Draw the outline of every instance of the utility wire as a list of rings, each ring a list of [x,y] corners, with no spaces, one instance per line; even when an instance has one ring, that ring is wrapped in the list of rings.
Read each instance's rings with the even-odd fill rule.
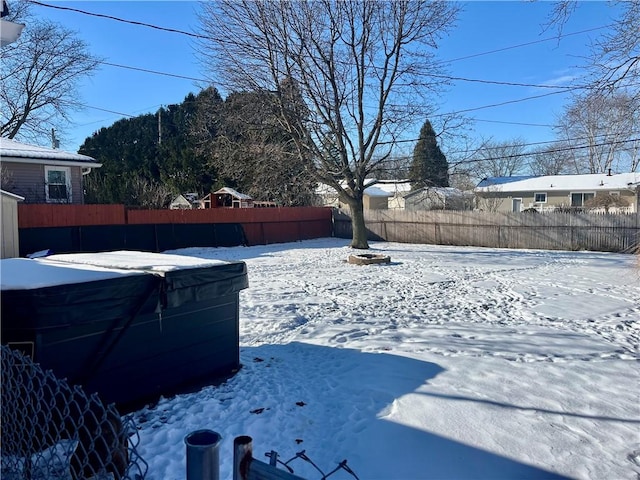
[[[481,56],[488,55],[522,47],[528,46],[553,40],[558,40],[566,37],[588,33],[594,31],[613,27],[615,24],[610,24],[592,28],[585,30],[558,35],[515,45],[492,50],[490,51],[473,54],[455,58],[447,61],[442,61],[437,63],[451,63]]]
[[[475,79],[443,75],[431,75],[436,78],[440,78],[448,80],[521,87],[546,88],[560,89],[553,92],[477,107],[465,109],[445,114],[433,115],[436,117],[464,113],[516,103],[558,94],[573,90],[586,88],[582,86],[559,86],[539,84],[528,84],[513,82],[495,81],[483,79]],[[75,12],[82,14],[129,24],[151,28],[172,33],[176,33],[200,39],[212,39],[210,37],[172,28],[163,27],[153,24],[125,19],[109,15],[96,13],[74,8],[48,4],[35,0],[27,0],[31,3],[44,7]],[[575,32],[561,34],[515,45],[441,61],[436,63],[450,63],[492,54],[571,36],[579,35],[611,27],[611,24]],[[203,82],[207,80],[164,72],[108,62],[100,61],[99,63],[109,66],[165,76]],[[97,107],[84,105],[89,108],[132,118],[135,116]],[[496,123],[515,124],[534,126],[546,126],[539,124],[530,124],[515,122],[505,122],[485,120],[477,120]],[[392,142],[381,142],[381,144],[398,143],[417,141],[416,139],[400,140]],[[539,142],[543,143],[553,143],[551,142]]]
[[[640,141],[640,137],[631,139],[615,141],[603,142],[594,144],[573,146],[560,147],[547,150],[543,153],[559,153],[584,149],[598,147],[616,145]],[[462,160],[455,162],[449,163],[449,166],[457,166],[469,163],[477,163],[496,160],[508,159],[531,156],[533,152],[524,152],[522,153],[518,153],[500,156],[493,156],[486,158],[474,158]],[[486,150],[490,150],[494,147],[485,147],[474,150],[463,151],[447,153],[448,156],[452,155],[476,153]],[[414,158],[410,155],[406,155],[404,156],[394,157],[393,160],[401,160]],[[550,142],[539,142],[527,144],[519,144],[519,146],[528,146],[547,143],[554,143],[555,141]]]
[[[213,39],[210,37],[181,30],[169,28],[143,22],[129,20],[109,15],[96,13],[69,7],[48,4],[35,0],[28,0],[30,3],[44,7],[70,11],[86,15],[113,20],[119,22],[151,28],[201,39]],[[558,40],[566,37],[578,35],[612,27],[613,23],[607,25],[601,26],[575,32],[561,34],[515,45],[500,48],[485,52],[477,53],[438,62],[436,63],[451,63],[472,58],[483,56],[532,45],[549,41]]]
[[[116,21],[129,24],[151,28],[172,33],[176,33],[200,39],[211,39],[211,37],[201,35],[181,30],[171,28],[163,27],[156,25],[143,22],[129,20],[109,15],[90,12],[74,8],[48,4],[34,0],[28,0],[30,3],[41,6],[54,9],[70,11],[82,14]]]

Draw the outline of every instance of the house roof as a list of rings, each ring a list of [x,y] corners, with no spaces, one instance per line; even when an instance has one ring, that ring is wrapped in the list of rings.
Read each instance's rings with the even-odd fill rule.
[[[21,196],[4,190],[0,190],[0,194],[10,198],[14,199],[18,201],[23,201],[26,199],[25,198]]]
[[[213,193],[216,194],[228,194],[234,197],[235,198],[242,200],[253,200],[251,199],[253,198],[246,194],[241,193],[229,187],[224,187]]]
[[[492,191],[511,192],[538,192],[561,191],[598,191],[617,190],[636,187],[640,182],[640,173],[634,172],[610,175],[606,174],[564,175],[529,177],[500,177],[482,180],[475,189],[476,192],[488,192]],[[502,179],[517,179],[508,181]]]
[[[180,194],[174,198],[171,203],[171,205],[178,204],[191,205],[191,202],[182,194]]]
[[[405,199],[407,199],[420,194],[429,193],[433,193],[439,196],[444,197],[465,197],[474,194],[466,192],[453,187],[423,187],[423,188],[416,190],[410,192],[405,195]]]
[[[501,185],[529,179],[537,177],[535,176],[511,176],[509,177],[491,177],[485,178],[478,183],[477,187],[485,187],[490,186]]]
[[[391,197],[397,194],[405,194],[411,190],[411,186],[408,180],[387,180],[365,179],[365,185],[370,184],[377,181],[377,183],[364,189],[364,194],[371,197]],[[316,189],[316,194],[321,195],[337,195],[336,189],[326,184],[320,183]]]
[[[66,152],[61,150],[27,144],[11,139],[0,137],[0,157],[5,161],[10,161],[20,163],[60,164],[73,166],[100,167],[103,165],[97,162],[94,158],[81,154]]]

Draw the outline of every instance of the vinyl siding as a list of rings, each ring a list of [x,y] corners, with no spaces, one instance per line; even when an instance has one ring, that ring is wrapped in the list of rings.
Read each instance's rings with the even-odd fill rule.
[[[25,198],[24,203],[46,203],[45,186],[45,166],[55,166],[53,165],[27,164],[12,162],[2,162],[2,167],[8,174],[8,180],[6,189]],[[81,167],[73,166],[70,167],[71,177],[71,190],[72,204],[83,204],[83,191]]]

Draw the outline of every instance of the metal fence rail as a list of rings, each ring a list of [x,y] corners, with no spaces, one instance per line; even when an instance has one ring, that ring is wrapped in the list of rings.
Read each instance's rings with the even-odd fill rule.
[[[57,379],[51,371],[43,371],[41,367],[19,351],[4,346],[0,348],[1,358],[2,408],[0,414],[0,437],[2,441],[0,476],[3,480],[61,480],[82,479],[105,480],[144,479],[148,466],[135,450],[139,440],[131,419],[123,419],[113,405],[105,406],[97,395],[87,395],[80,387],[68,385],[66,381]]]
[[[340,471],[344,471],[351,475],[355,480],[359,480],[358,476],[347,464],[346,459],[341,462],[329,472],[325,472],[307,456],[304,450],[295,454],[291,459],[284,461],[279,459],[277,452],[272,451],[265,454],[270,460],[268,464],[254,458],[252,440],[251,436],[241,436],[234,439],[234,449],[233,480],[304,480],[304,478],[296,475],[290,464],[297,460],[302,460],[312,465],[318,472],[321,476],[320,479],[325,480]],[[284,468],[278,468],[279,465]]]

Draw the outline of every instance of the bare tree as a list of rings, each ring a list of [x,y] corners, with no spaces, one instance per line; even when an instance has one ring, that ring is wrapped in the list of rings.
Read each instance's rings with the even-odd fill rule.
[[[596,91],[575,97],[566,108],[558,123],[557,133],[563,144],[571,148],[567,150],[577,173],[604,173],[611,169],[617,171],[632,171],[637,168],[640,131],[640,99],[623,92],[607,95]]]
[[[517,175],[523,173],[526,158],[525,153],[525,141],[519,137],[514,139],[500,142],[491,140],[484,142],[483,147],[478,149],[471,160],[471,168],[476,177],[480,179],[490,177],[505,177]]]
[[[439,82],[431,77],[437,67],[432,54],[438,39],[452,24],[458,9],[453,3],[437,2],[357,0],[281,1],[222,0],[203,4],[200,20],[204,35],[210,39],[200,45],[200,52],[214,74],[238,90],[276,92],[280,103],[279,120],[291,137],[301,158],[312,159],[316,179],[334,188],[351,210],[353,233],[351,245],[355,248],[368,248],[363,211],[363,194],[368,176],[392,153],[392,142],[403,129],[412,125],[411,119],[424,114],[424,97],[433,94],[433,87]],[[305,105],[292,110],[289,93],[294,88]]]
[[[478,210],[494,213],[498,211],[504,199],[502,195],[502,185],[491,185],[484,188],[484,192],[477,193],[476,198],[476,202]]]
[[[571,148],[561,142],[557,142],[551,146],[535,149],[528,157],[529,159],[528,164],[530,172],[534,175],[555,175],[566,174],[571,171],[571,155],[568,153]]]
[[[588,67],[590,75],[589,82],[592,89],[601,93],[624,89],[634,96],[638,96],[640,78],[640,0],[618,0],[610,2],[618,7],[619,15],[614,20],[612,29],[594,41],[591,50],[591,56]],[[573,12],[579,5],[578,0],[560,0],[555,2],[549,21],[549,25],[557,27],[560,34],[564,26],[569,20]]]
[[[0,75],[0,135],[13,139],[17,135],[34,140],[38,143],[44,138],[48,138],[51,128],[61,129],[69,119],[68,113],[80,107],[80,102],[77,94],[79,81],[94,72],[98,65],[98,59],[90,54],[86,44],[77,38],[75,33],[61,25],[28,17],[29,21],[19,39],[2,49],[3,65]],[[17,12],[24,15],[24,8],[18,8]]]

